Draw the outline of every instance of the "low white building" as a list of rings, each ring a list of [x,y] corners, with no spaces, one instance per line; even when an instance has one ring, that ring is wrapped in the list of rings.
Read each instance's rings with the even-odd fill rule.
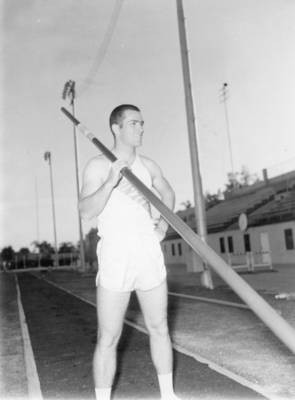
[[[295,171],[287,173],[271,179],[267,179],[250,186],[237,189],[227,194],[224,200],[210,208],[206,212],[208,236],[208,243],[217,253],[234,266],[246,263],[250,256],[253,264],[269,264],[271,260],[274,265],[286,264],[295,266]],[[192,264],[192,257],[199,259],[179,235],[170,227],[162,244],[166,264],[178,264],[185,263],[189,268]],[[193,208],[188,208],[177,213],[194,231],[196,226]],[[247,222],[247,230],[241,231],[238,221],[241,214],[245,214]],[[199,263],[201,271],[201,261]]]

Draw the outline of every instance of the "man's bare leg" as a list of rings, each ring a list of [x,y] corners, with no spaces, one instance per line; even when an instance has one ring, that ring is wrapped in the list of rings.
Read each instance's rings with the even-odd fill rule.
[[[117,346],[122,330],[125,313],[130,299],[130,292],[116,292],[97,286],[97,307],[98,329],[98,337],[93,362],[93,372],[97,398],[101,400],[109,399],[112,385],[116,369],[116,352]]]
[[[168,329],[167,318],[167,284],[166,281],[159,286],[153,289],[146,291],[137,290],[137,294],[144,317],[146,326],[148,330],[150,338],[150,342],[151,354],[153,362],[157,371],[162,399],[174,399],[178,398],[174,395],[172,375],[173,364],[172,347]]]

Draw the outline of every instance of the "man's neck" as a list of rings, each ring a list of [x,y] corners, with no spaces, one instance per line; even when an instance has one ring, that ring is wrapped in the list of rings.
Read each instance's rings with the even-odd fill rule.
[[[118,146],[120,145],[115,144],[113,148],[113,152],[116,156],[118,159],[123,160],[129,163],[130,164],[133,162],[136,156],[136,148],[130,147]]]

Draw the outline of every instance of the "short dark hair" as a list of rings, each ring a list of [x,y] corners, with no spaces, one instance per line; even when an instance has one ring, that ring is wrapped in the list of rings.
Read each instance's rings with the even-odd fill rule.
[[[140,109],[137,107],[133,105],[129,104],[123,104],[118,106],[111,112],[110,116],[109,121],[110,128],[113,134],[112,127],[112,125],[115,124],[121,125],[119,124],[122,122],[124,114],[125,111],[130,110],[140,112]]]

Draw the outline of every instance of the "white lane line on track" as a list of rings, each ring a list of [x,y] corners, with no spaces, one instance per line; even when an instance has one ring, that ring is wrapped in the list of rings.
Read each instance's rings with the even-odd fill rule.
[[[193,358],[197,361],[204,364],[208,365],[209,368],[246,387],[254,391],[271,400],[282,400],[282,398],[272,393],[270,393],[260,386],[253,383],[229,370],[194,352],[189,351],[182,346],[173,341],[172,345],[175,350],[183,354]],[[51,281],[43,277],[39,277],[34,275],[37,279],[43,280],[61,290],[72,296],[77,298],[82,301],[96,308],[96,303],[86,299],[79,295],[74,293]],[[125,324],[134,328],[143,333],[148,334],[146,328],[141,326],[136,323],[125,318],[124,321]]]
[[[70,266],[61,266],[57,267],[34,267],[17,269],[7,270],[5,267],[4,269],[6,273],[11,274],[15,274],[29,272],[49,271],[61,270],[66,271],[74,271],[74,267]]]
[[[213,299],[209,298],[190,295],[180,293],[172,292],[169,291],[168,294],[171,296],[179,297],[184,298],[201,301],[204,302],[216,304],[233,307],[240,308],[248,310],[250,310],[250,309],[247,305],[240,303],[231,302],[222,300]]]
[[[43,400],[40,383],[34,356],[29,333],[26,321],[26,319],[21,299],[21,295],[17,276],[15,275],[16,288],[17,292],[17,300],[19,313],[19,317],[21,328],[22,336],[24,347],[24,354],[26,371],[28,388],[28,395],[29,399],[39,400]]]

